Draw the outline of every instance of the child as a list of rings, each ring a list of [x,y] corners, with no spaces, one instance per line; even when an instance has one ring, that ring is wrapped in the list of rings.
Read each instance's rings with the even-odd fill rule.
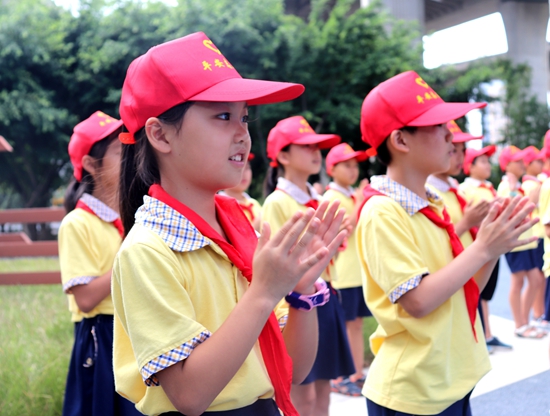
[[[189,415],[268,415],[297,415],[290,400],[290,384],[301,382],[311,367],[317,344],[317,313],[310,311],[328,300],[328,289],[318,277],[345,237],[345,232],[337,233],[343,214],[324,204],[317,210],[295,215],[272,239],[268,224],[259,239],[236,200],[215,194],[220,190],[234,187],[240,182],[251,146],[248,130],[248,106],[294,99],[303,92],[303,85],[243,79],[204,33],[195,33],[154,47],[131,63],[122,90],[120,112],[128,132],[120,135],[123,146],[120,187],[121,217],[128,233],[117,256],[113,270],[113,299],[115,310],[114,368],[117,390],[132,401],[142,413],[152,415],[177,412]],[[277,307],[278,322],[272,310],[286,294],[292,307],[287,311]],[[282,335],[278,325],[285,326]]]
[[[362,284],[360,266],[356,251],[355,230],[358,209],[363,199],[363,189],[369,182],[364,179],[357,190],[352,188],[359,176],[359,163],[367,159],[371,153],[355,151],[345,142],[332,148],[326,156],[326,173],[334,179],[329,184],[323,198],[329,201],[341,201],[341,207],[346,208],[346,219],[349,225],[347,242],[335,259],[336,274],[338,278],[333,283],[334,288],[339,290],[341,304],[344,311],[347,334],[352,354],[356,372],[349,377],[344,378],[331,382],[331,388],[333,392],[354,396],[360,396],[365,377],[363,373],[364,361],[363,317],[372,316],[365,303],[362,293]]]
[[[132,403],[115,393],[112,365],[113,324],[113,306],[110,293],[111,285],[111,271],[115,255],[121,244],[123,231],[118,212],[117,193],[121,145],[117,139],[123,123],[99,111],[75,126],[68,149],[74,172],[74,176],[67,190],[64,203],[68,213],[62,222],[59,232],[59,254],[63,288],[68,297],[69,307],[75,327],[75,340],[68,375],[62,415],[139,415]]]
[[[221,192],[219,194],[235,198],[239,204],[248,219],[256,230],[260,232],[261,218],[261,206],[259,202],[248,195],[246,192],[250,185],[252,180],[252,170],[249,162],[254,159],[254,155],[250,152],[240,183],[234,187]]]
[[[497,200],[496,192],[491,182],[488,181],[492,172],[492,166],[489,159],[495,152],[496,148],[493,144],[478,150],[470,148],[466,149],[464,161],[464,171],[468,176],[458,189],[464,194],[466,201],[470,204],[488,204]],[[489,317],[489,301],[491,301],[495,292],[498,280],[500,264],[498,259],[485,287],[481,292],[480,297],[481,319],[487,345],[490,353],[496,347],[511,349],[511,345],[503,342],[492,334]]]
[[[363,392],[367,398],[368,416],[401,414],[446,415],[469,415],[469,398],[472,390],[481,377],[491,368],[477,312],[479,288],[483,288],[499,255],[525,242],[516,240],[520,233],[531,227],[535,220],[523,221],[534,206],[519,198],[493,205],[478,231],[476,240],[464,251],[439,197],[424,187],[428,175],[448,170],[453,149],[452,136],[445,123],[485,104],[474,103],[446,103],[412,70],[391,78],[373,89],[364,100],[361,113],[361,130],[365,141],[377,150],[379,159],[387,165],[387,175],[371,177],[371,185],[365,189],[365,201],[357,227],[357,241],[363,276],[365,299],[379,326],[370,339],[375,358],[369,370]]]
[[[544,226],[545,233],[544,240],[544,256],[543,273],[546,278],[545,287],[545,314],[537,320],[537,326],[541,329],[548,331],[550,330],[550,284],[548,284],[548,276],[550,276],[550,178],[546,178],[542,184],[540,191],[539,206],[539,210],[542,215],[541,220]]]
[[[543,177],[539,176],[542,174],[545,156],[545,152],[540,151],[534,146],[529,146],[523,150],[523,160],[526,168],[526,172],[522,179],[521,189],[537,207],[533,212],[532,216],[540,217],[539,210],[539,198]],[[543,330],[547,328],[543,321],[545,313],[545,303],[546,279],[542,279],[542,282],[535,296],[533,303],[533,310],[534,320],[529,324]],[[533,228],[533,234],[539,238],[536,250],[537,267],[542,271],[543,267],[544,247],[544,240],[545,232],[543,222],[539,222]]]
[[[266,190],[267,197],[263,207],[263,217],[273,230],[277,230],[297,212],[304,211],[309,207],[316,207],[321,198],[307,181],[308,176],[319,173],[322,162],[321,149],[330,148],[340,142],[340,137],[333,134],[316,134],[303,117],[295,116],[280,121],[269,133],[267,143],[267,155],[271,162],[271,168],[267,175]],[[331,291],[331,299],[325,306],[318,308],[319,338],[318,353],[312,370],[301,386],[293,386],[292,399],[301,416],[328,416],[330,396],[330,380],[343,375],[351,375],[355,372],[346,334],[342,308],[331,285],[331,281],[336,279],[335,267],[331,267],[321,275],[327,281]]]
[[[529,316],[536,294],[545,280],[540,268],[542,268],[540,254],[537,250],[537,243],[538,237],[534,235],[534,242],[520,247],[506,254],[506,259],[511,271],[511,280],[509,298],[510,305],[516,328],[514,332],[517,337],[541,339],[546,333],[529,325]],[[505,174],[497,190],[497,194],[502,197],[514,196],[518,194],[525,195],[520,179],[525,174],[524,153],[514,145],[503,148],[499,157],[499,163],[502,170]],[[533,237],[533,228],[525,233],[521,238]],[[527,281],[527,288],[522,292],[525,277]]]

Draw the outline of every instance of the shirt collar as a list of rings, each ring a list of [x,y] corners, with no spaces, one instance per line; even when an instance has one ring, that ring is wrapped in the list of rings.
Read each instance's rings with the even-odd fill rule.
[[[328,188],[339,192],[350,198],[354,195],[354,189],[351,187],[345,188],[339,185],[335,182],[331,182],[328,184]]]
[[[296,185],[290,181],[282,177],[279,177],[277,183],[277,188],[283,191],[289,195],[299,203],[303,205],[313,199],[318,201],[322,198],[309,183],[306,183],[309,193],[305,192]]]
[[[135,215],[135,220],[136,224],[140,224],[157,234],[173,251],[186,252],[197,250],[211,244],[211,240],[203,236],[193,224],[181,214],[172,208],[160,201],[149,196],[144,196],[144,203],[137,211]]]
[[[97,217],[106,222],[113,222],[119,218],[119,214],[100,200],[96,198],[90,194],[85,193],[81,196],[80,200],[84,203],[94,212]]]
[[[426,189],[428,200],[424,199],[406,187],[392,180],[387,175],[381,175],[371,177],[371,186],[376,190],[395,200],[409,215],[413,215],[422,209],[429,206],[430,202],[441,203],[441,198],[434,192],[427,188]]]
[[[443,180],[433,175],[430,175],[427,180],[427,184],[428,184],[432,186],[436,189],[441,192],[448,192],[452,185],[448,182],[450,181]]]
[[[468,177],[466,177],[464,181],[465,184],[467,184],[477,187],[481,186],[483,184],[487,186],[492,186],[491,182],[487,181],[482,181],[474,178]]]

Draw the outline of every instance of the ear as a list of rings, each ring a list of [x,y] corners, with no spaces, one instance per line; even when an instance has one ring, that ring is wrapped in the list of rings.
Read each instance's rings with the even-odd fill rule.
[[[147,137],[152,147],[157,151],[161,153],[167,154],[171,152],[171,141],[173,138],[175,133],[175,129],[163,123],[156,117],[152,117],[147,120],[145,125],[145,129]]]
[[[399,153],[404,154],[409,153],[410,149],[410,136],[405,132],[401,130],[395,130],[391,132],[388,141],[388,149],[393,156],[395,153]]]
[[[284,167],[286,167],[290,162],[290,156],[288,151],[280,151],[276,158],[277,162]]]
[[[93,177],[95,175],[98,168],[96,159],[89,155],[85,155],[82,159],[82,165],[83,169],[90,173]]]

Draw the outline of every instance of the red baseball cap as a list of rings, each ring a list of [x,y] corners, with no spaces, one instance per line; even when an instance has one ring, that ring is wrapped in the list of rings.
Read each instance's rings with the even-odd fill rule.
[[[307,121],[301,116],[293,116],[279,121],[276,125],[269,133],[267,141],[267,155],[271,160],[271,166],[276,167],[277,163],[276,159],[280,151],[287,146],[291,144],[303,145],[312,144],[318,144],[320,149],[325,149],[333,147],[341,141],[340,136],[333,134],[318,134],[312,129]]]
[[[534,146],[529,146],[522,151],[523,155],[523,158],[525,165],[529,165],[531,163],[536,160],[543,160],[545,157],[545,152],[538,149]]]
[[[463,168],[464,172],[467,176],[470,172],[470,168],[474,160],[478,157],[482,155],[486,155],[489,157],[495,153],[496,149],[496,145],[490,145],[480,149],[466,148],[465,153]]]
[[[328,175],[332,175],[332,168],[337,164],[348,160],[355,159],[359,162],[366,160],[370,156],[364,151],[354,151],[350,145],[346,143],[341,143],[331,148],[326,157],[326,168]]]
[[[199,32],[152,47],[148,52],[134,60],[129,66],[122,90],[120,109],[121,117],[130,133],[123,133],[120,137],[124,143],[131,144],[137,131],[142,128],[150,117],[156,117],[173,107],[188,101],[231,102],[245,101],[250,105],[269,104],[293,99],[302,94],[305,88],[300,84],[247,79],[243,79],[221,52],[204,33]]]
[[[499,156],[499,164],[502,171],[506,171],[507,165],[512,162],[523,160],[524,152],[515,146],[511,145],[504,148],[501,152]]]
[[[123,122],[112,117],[100,111],[97,111],[89,117],[75,126],[68,147],[68,151],[74,170],[74,177],[80,182],[82,178],[82,158],[89,153],[94,144],[104,139],[118,129],[123,126]]]
[[[474,136],[469,133],[463,132],[455,121],[453,119],[446,124],[451,133],[453,133],[453,138],[452,143],[461,143],[469,141],[483,138],[483,136]]]
[[[485,107],[486,103],[445,103],[436,92],[414,71],[407,71],[391,78],[375,87],[366,97],[363,103],[361,111],[361,125],[362,139],[373,147],[378,148],[390,134],[393,131],[408,126],[420,127],[442,124],[461,117],[473,109]]]

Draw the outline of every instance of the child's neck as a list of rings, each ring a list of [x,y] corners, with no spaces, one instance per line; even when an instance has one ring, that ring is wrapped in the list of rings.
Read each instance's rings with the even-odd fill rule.
[[[525,174],[533,177],[537,177],[540,172],[535,171],[527,169]]]
[[[333,178],[333,182],[337,184],[339,186],[345,189],[347,189],[353,184],[349,184],[342,181],[336,178]]]
[[[479,176],[473,175],[468,176],[472,179],[479,181],[483,183],[486,181],[486,178],[484,178]]]
[[[418,195],[424,199],[428,199],[425,187],[425,184],[429,175],[400,166],[395,165],[393,166],[388,166],[387,171],[387,176],[394,181],[404,186]]]
[[[116,191],[109,191],[100,185],[96,184],[92,193],[92,196],[101,201],[115,212],[119,213],[119,205]]]
[[[285,172],[284,177],[287,180],[291,182],[303,191],[309,194],[309,190],[307,186],[307,180],[310,175],[291,169],[285,168]]]
[[[231,189],[227,189],[223,191],[225,192],[225,194],[239,201],[243,201],[246,199],[243,192],[237,190]]]

